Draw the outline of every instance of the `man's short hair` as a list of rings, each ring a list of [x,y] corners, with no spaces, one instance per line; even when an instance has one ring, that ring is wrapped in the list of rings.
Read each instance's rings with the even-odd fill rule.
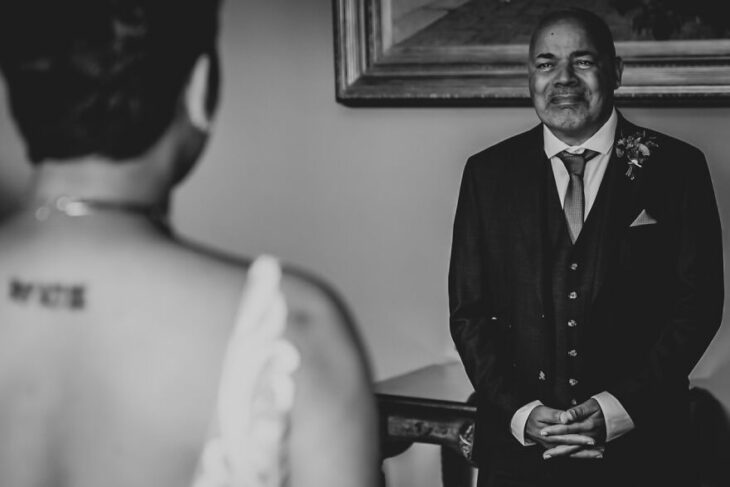
[[[616,59],[616,52],[612,33],[607,23],[599,16],[590,11],[579,8],[567,8],[550,12],[541,18],[534,30],[530,42],[530,53],[536,40],[536,35],[546,27],[562,20],[575,20],[585,27],[595,43],[600,53],[608,55],[611,60]]]
[[[0,66],[5,76],[12,114],[26,143],[29,157],[35,163],[48,158],[65,159],[94,154],[114,160],[124,160],[144,153],[158,140],[173,120],[179,98],[198,56],[209,53],[213,63],[213,77],[217,78],[216,43],[220,0],[3,0],[0,10]],[[216,104],[217,79],[213,79],[209,108]]]

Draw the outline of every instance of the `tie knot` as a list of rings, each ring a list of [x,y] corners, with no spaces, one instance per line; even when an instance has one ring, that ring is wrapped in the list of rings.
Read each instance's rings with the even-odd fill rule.
[[[586,149],[580,154],[576,154],[565,151],[560,152],[556,157],[560,158],[565,165],[570,174],[582,177],[585,169],[585,163],[597,155],[598,153],[592,150]]]

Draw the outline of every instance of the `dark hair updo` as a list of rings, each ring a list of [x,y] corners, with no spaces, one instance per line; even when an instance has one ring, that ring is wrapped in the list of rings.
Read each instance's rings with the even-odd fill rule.
[[[180,95],[194,64],[200,55],[210,53],[213,63],[212,75],[217,78],[216,40],[219,0],[3,0],[0,10],[0,66],[5,76],[12,113],[26,143],[30,160],[36,163],[48,158],[65,159],[94,154],[121,161],[142,154],[156,142],[172,121]],[[209,105],[210,110],[215,104],[217,79],[213,79]]]

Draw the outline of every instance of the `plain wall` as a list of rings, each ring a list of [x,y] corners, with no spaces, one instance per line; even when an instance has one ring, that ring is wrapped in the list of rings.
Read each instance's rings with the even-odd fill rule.
[[[452,349],[447,327],[446,281],[453,215],[463,164],[469,155],[536,124],[537,120],[531,108],[410,109],[351,109],[335,103],[331,0],[228,0],[223,13],[222,52],[224,71],[223,100],[213,138],[204,159],[177,194],[173,218],[181,234],[239,255],[273,254],[316,271],[339,289],[353,309],[372,359],[376,378],[382,378],[445,359]],[[707,155],[725,226],[730,212],[730,123],[730,108],[714,109],[625,109],[624,114],[634,122],[672,134],[702,148]],[[0,108],[0,205],[8,206],[19,197],[30,173],[9,120],[3,99]],[[730,405],[730,363],[726,351],[730,343],[730,331],[723,327],[694,375],[713,390],[726,406]],[[424,449],[423,458],[405,457],[388,468],[392,487],[440,485],[431,449]]]

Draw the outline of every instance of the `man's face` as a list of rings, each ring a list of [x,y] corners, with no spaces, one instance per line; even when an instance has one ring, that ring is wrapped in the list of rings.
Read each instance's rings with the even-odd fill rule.
[[[593,39],[584,26],[576,20],[564,19],[545,26],[536,36],[530,52],[529,67],[529,85],[532,101],[539,118],[558,138],[571,145],[580,144],[592,136],[610,116],[613,105],[613,92],[620,84],[622,65],[620,59],[613,60],[608,53],[599,51]]]

